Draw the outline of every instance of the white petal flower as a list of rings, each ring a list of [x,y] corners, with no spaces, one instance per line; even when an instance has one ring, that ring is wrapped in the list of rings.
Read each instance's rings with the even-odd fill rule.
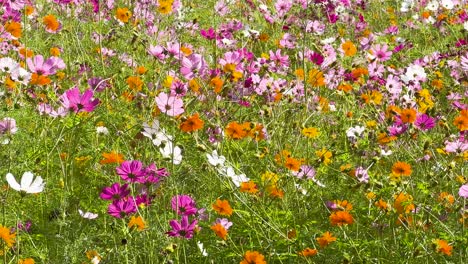
[[[225,161],[226,161],[226,158],[223,156],[218,155],[217,150],[213,150],[212,154],[206,154],[208,161],[211,165],[216,167],[217,166],[223,166]]]
[[[79,214],[84,218],[92,220],[90,219],[94,219],[98,217],[98,214],[95,214],[91,212],[88,212],[84,213],[81,209],[78,209]]]
[[[22,177],[21,180],[21,184],[18,183],[15,178],[11,173],[6,174],[6,179],[11,188],[17,191],[23,191],[27,193],[39,193],[43,191],[45,184],[40,176],[38,176],[33,180],[34,176],[32,172],[25,172]]]

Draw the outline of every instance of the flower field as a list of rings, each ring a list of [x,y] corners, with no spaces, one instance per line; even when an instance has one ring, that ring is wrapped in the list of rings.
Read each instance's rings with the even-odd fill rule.
[[[464,0],[210,0],[206,1],[158,0],[0,0],[0,260],[4,263],[102,263],[229,263],[252,264],[277,263],[468,263],[468,2]]]

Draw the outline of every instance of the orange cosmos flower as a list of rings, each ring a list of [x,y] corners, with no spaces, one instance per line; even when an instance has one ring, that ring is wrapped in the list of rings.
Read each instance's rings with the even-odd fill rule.
[[[410,176],[412,172],[411,167],[411,165],[405,162],[397,161],[392,167],[392,175],[396,177],[406,176]]]
[[[287,157],[285,162],[284,165],[287,168],[292,171],[299,171],[301,165],[301,161],[297,159],[291,157]]]
[[[438,197],[438,201],[442,203],[447,207],[449,207],[453,204],[455,200],[454,196],[446,192],[441,192]]]
[[[47,31],[51,33],[55,33],[61,29],[61,25],[54,15],[50,14],[44,17],[43,18],[43,23],[45,26]]]
[[[197,113],[195,113],[195,114],[188,118],[180,124],[180,129],[185,132],[191,132],[202,129],[204,125],[204,121],[199,118],[199,114]]]
[[[51,82],[50,78],[48,76],[40,75],[36,73],[33,73],[31,77],[30,84],[33,85],[37,85],[42,86],[50,84]]]
[[[219,214],[225,216],[231,216],[233,212],[233,210],[227,200],[223,200],[217,199],[215,203],[212,206],[213,209]]]
[[[218,94],[219,93],[223,90],[222,89],[224,82],[218,75],[210,80],[210,87],[211,85],[214,89],[214,92]]]
[[[228,232],[221,223],[218,223],[214,225],[209,228],[214,231],[216,235],[224,240],[226,240]]]
[[[34,259],[30,258],[26,258],[28,259],[20,259],[18,263],[19,264],[35,264],[35,263]]]
[[[399,193],[398,195],[395,195],[395,200],[393,206],[399,214],[406,213],[408,213],[414,210],[415,209],[415,205],[412,203],[413,199],[413,198],[411,195],[403,193]]]
[[[247,136],[247,133],[244,126],[234,121],[234,122],[229,123],[226,127],[225,131],[227,136],[233,139],[241,139]]]
[[[267,262],[265,260],[263,255],[256,251],[247,251],[244,256],[244,259],[239,263],[242,264],[266,264]]]
[[[386,202],[382,199],[379,199],[381,200],[375,202],[374,204],[379,208],[384,211],[388,211],[388,203]]]
[[[283,191],[275,186],[270,186],[267,188],[268,194],[269,192],[270,197],[275,198],[277,198],[282,199],[284,196],[284,191]]]
[[[312,69],[314,70],[310,70],[308,76],[309,77],[308,82],[314,87],[324,86],[325,84],[325,79],[323,74],[320,70],[316,69]]]
[[[128,23],[132,15],[131,10],[130,12],[128,8],[117,8],[115,15],[116,15],[116,19],[123,23]]]
[[[129,76],[126,81],[130,89],[132,89],[134,91],[140,91],[142,90],[143,82],[140,78],[141,77],[135,76]]]
[[[146,224],[142,217],[140,216],[134,217],[136,216],[132,216],[128,224],[129,229],[130,228],[137,227],[135,228],[139,231],[143,231],[146,227]]]
[[[354,56],[356,54],[357,50],[356,46],[349,40],[345,42],[341,45],[341,47],[346,57],[347,56]]]
[[[143,66],[138,66],[136,69],[136,73],[140,75],[142,75],[146,73],[147,71],[147,69]]]
[[[256,194],[259,190],[257,189],[257,185],[251,180],[247,182],[242,182],[240,186],[240,191],[243,192],[252,194]]]
[[[13,21],[11,21],[6,23],[4,29],[14,37],[16,38],[20,38],[22,34],[22,30],[21,25],[20,23]]]
[[[309,257],[317,255],[318,252],[317,249],[316,249],[307,248],[303,250],[298,253],[298,255],[305,257]]]
[[[416,119],[416,115],[417,113],[415,109],[410,108],[408,109],[403,109],[400,114],[401,121],[404,123],[413,123]]]
[[[354,222],[353,216],[349,213],[346,211],[336,211],[331,214],[329,218],[332,226],[340,226],[344,225],[351,224]]]
[[[123,155],[118,153],[114,151],[109,152],[111,153],[104,153],[101,155],[105,158],[99,162],[101,163],[99,164],[107,164],[116,163],[120,164],[124,162]]]
[[[321,247],[325,247],[329,245],[331,243],[337,240],[337,238],[335,237],[333,237],[332,233],[328,232],[322,233],[324,234],[320,237],[316,239],[319,244]]]
[[[61,50],[60,52],[60,48],[56,47],[52,47],[51,49],[50,47],[50,53],[52,56],[56,56],[56,57],[60,56]]]
[[[458,116],[454,119],[453,123],[460,131],[464,131],[468,130],[468,110],[464,109],[466,110],[462,110],[459,116]]]
[[[339,209],[346,211],[351,211],[353,209],[353,205],[349,202],[346,200],[340,201],[342,200],[334,200],[333,202],[338,208]]]
[[[452,251],[453,247],[449,245],[447,241],[445,240],[440,239],[436,239],[435,241],[437,249],[437,252],[450,256],[452,255]]]
[[[196,79],[191,79],[188,84],[190,89],[194,92],[199,94],[200,86],[197,81]]]
[[[15,242],[16,234],[17,233],[11,233],[9,228],[0,225],[0,239],[5,243],[7,247],[11,248]]]

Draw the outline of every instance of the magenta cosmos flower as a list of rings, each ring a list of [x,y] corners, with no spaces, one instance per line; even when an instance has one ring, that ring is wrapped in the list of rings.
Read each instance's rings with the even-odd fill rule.
[[[435,119],[425,114],[419,114],[416,119],[414,123],[414,126],[419,129],[422,130],[428,130],[432,129],[435,125]]]
[[[124,161],[120,166],[116,168],[117,174],[121,176],[122,179],[128,182],[135,182],[144,183],[145,181],[146,172],[143,166],[142,162],[135,160],[131,161]]]
[[[101,199],[108,200],[119,200],[125,197],[130,194],[130,189],[128,188],[128,184],[126,184],[120,185],[119,183],[115,183],[110,187],[104,187],[100,195]]]
[[[172,208],[177,214],[182,215],[193,215],[197,213],[197,210],[195,202],[190,196],[186,195],[177,195],[172,198],[171,203]]]
[[[189,225],[189,220],[187,215],[183,215],[180,223],[176,220],[171,220],[169,223],[172,228],[172,230],[168,231],[166,234],[173,237],[183,237],[189,239],[191,239],[193,236],[195,228],[198,222],[197,220],[193,220]]]
[[[76,113],[85,111],[86,112],[92,112],[101,101],[98,99],[93,99],[94,92],[90,89],[88,89],[81,95],[78,87],[76,87],[66,91],[60,98],[62,105],[67,109]]]
[[[168,96],[166,93],[162,92],[156,98],[156,102],[158,107],[160,111],[170,116],[176,116],[181,114],[184,113],[183,105],[183,101],[181,99],[174,96]]]
[[[109,214],[114,217],[118,218],[122,218],[128,215],[135,213],[137,210],[135,203],[133,199],[130,199],[126,200],[119,200],[113,201],[113,203],[109,205],[108,210],[108,214]]]

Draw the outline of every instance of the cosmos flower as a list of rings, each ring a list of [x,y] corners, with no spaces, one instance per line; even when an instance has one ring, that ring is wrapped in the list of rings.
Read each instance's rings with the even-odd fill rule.
[[[33,180],[34,176],[32,172],[25,172],[22,177],[20,183],[17,182],[14,176],[10,173],[6,174],[6,179],[8,183],[11,188],[17,191],[28,193],[39,193],[43,191],[45,186],[45,184],[40,176],[38,176]]]
[[[120,185],[119,183],[115,183],[110,187],[104,187],[100,195],[101,199],[108,200],[119,200],[125,197],[130,194],[130,189],[128,188],[128,184],[126,184]]]
[[[192,220],[192,221],[189,225],[189,219],[187,215],[183,215],[181,220],[180,222],[176,220],[175,219],[170,221],[169,223],[172,228],[173,229],[165,233],[169,235],[169,236],[176,237],[181,237],[185,238],[190,239],[192,238],[195,230],[195,228],[198,222],[197,220]]]
[[[144,183],[146,174],[144,168],[143,170],[143,165],[140,161],[136,160],[131,160],[133,161],[124,161],[117,169],[116,167],[117,173],[117,174],[121,176],[122,179],[128,182],[135,182]]]
[[[122,218],[128,215],[135,213],[137,210],[137,208],[133,199],[128,199],[126,200],[116,200],[112,202],[113,203],[108,206],[108,214],[116,218]]]
[[[93,99],[94,92],[90,89],[88,89],[81,95],[78,87],[75,87],[66,91],[60,98],[62,104],[64,108],[76,113],[81,112],[92,112],[101,101],[98,99]]]
[[[166,93],[162,92],[156,97],[156,103],[160,111],[170,116],[177,116],[183,113],[184,113],[183,103],[182,99],[179,98],[174,96],[168,96]]]
[[[189,196],[187,195],[175,195],[171,200],[171,206],[174,211],[179,215],[192,215],[196,214],[198,210],[196,207],[195,201]]]

